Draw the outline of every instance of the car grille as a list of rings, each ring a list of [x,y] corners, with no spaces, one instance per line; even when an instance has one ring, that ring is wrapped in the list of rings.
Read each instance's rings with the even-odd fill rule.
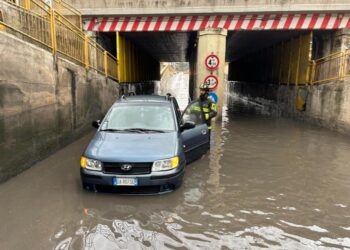
[[[152,165],[154,163],[112,163],[104,162],[103,165],[104,173],[112,174],[125,175],[136,175],[149,174],[151,173]],[[123,164],[128,164],[132,165],[132,169],[128,171],[125,171],[121,169],[122,165],[125,165]]]

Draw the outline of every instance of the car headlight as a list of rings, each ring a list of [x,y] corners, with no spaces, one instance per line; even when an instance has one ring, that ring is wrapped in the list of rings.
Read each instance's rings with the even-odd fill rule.
[[[100,171],[102,170],[102,162],[94,159],[87,158],[83,156],[82,155],[80,162],[81,167],[84,168],[91,170]]]
[[[152,167],[152,171],[161,171],[170,170],[178,167],[179,163],[179,157],[174,157],[169,159],[159,160],[154,162]]]

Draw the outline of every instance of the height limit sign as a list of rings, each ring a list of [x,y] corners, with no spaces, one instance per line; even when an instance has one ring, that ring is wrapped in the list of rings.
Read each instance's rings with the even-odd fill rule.
[[[220,62],[218,56],[217,56],[213,54],[212,54],[208,56],[207,56],[205,60],[205,64],[207,68],[207,69],[212,71],[218,68]]]

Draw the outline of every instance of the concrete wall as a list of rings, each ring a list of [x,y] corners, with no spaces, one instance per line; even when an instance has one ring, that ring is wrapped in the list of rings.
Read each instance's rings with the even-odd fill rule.
[[[343,51],[347,49],[350,49],[350,29],[341,29],[336,32],[336,40],[335,44],[339,46],[338,51]]]
[[[155,93],[161,95],[165,95],[168,93],[172,94],[176,98],[180,108],[180,110],[184,110],[187,106],[189,102],[189,63],[177,62],[179,63],[165,63],[168,65],[164,69],[160,80],[156,87]]]
[[[117,83],[107,79],[103,76],[93,71],[89,71],[78,65],[61,58],[54,58],[51,53],[0,31],[0,159],[0,183],[28,168],[36,161],[41,159],[75,139],[90,129],[92,120],[99,119],[118,96]]]
[[[252,101],[268,106],[271,112],[279,114],[283,116],[294,118],[309,122],[346,134],[350,135],[350,78],[343,82],[339,81],[313,86],[303,86],[297,87],[293,85],[267,85],[256,83],[231,83],[230,91],[249,98]],[[299,111],[297,107],[298,92],[305,102],[305,111]]]
[[[155,93],[155,87],[159,81],[146,81],[148,82],[144,82],[124,83],[120,83],[119,87],[119,91],[120,95],[126,95],[126,96],[135,94],[138,95],[150,95]]]
[[[296,105],[298,93],[298,88],[294,87],[282,86],[279,87],[277,93],[277,105],[282,114],[311,122],[336,131],[350,135],[350,81],[348,80],[344,82],[335,82],[309,87],[301,87],[299,91],[302,93],[306,93],[306,107],[305,111],[299,111],[296,109]]]
[[[71,4],[80,10],[85,15],[117,15],[123,12],[123,15],[146,14],[182,14],[199,13],[203,14],[214,13],[231,13],[286,12],[313,11],[342,11],[350,9],[350,4],[348,0],[315,0],[311,1],[299,0],[217,0],[143,0],[139,1],[125,0],[68,0]]]

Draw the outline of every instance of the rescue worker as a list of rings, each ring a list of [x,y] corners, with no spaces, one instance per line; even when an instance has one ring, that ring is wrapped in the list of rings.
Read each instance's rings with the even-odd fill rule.
[[[209,95],[209,86],[206,84],[201,84],[200,87],[200,95],[199,99],[204,115],[205,120],[209,130],[209,135],[211,132],[211,119],[215,117],[217,114],[216,105],[215,103]]]

